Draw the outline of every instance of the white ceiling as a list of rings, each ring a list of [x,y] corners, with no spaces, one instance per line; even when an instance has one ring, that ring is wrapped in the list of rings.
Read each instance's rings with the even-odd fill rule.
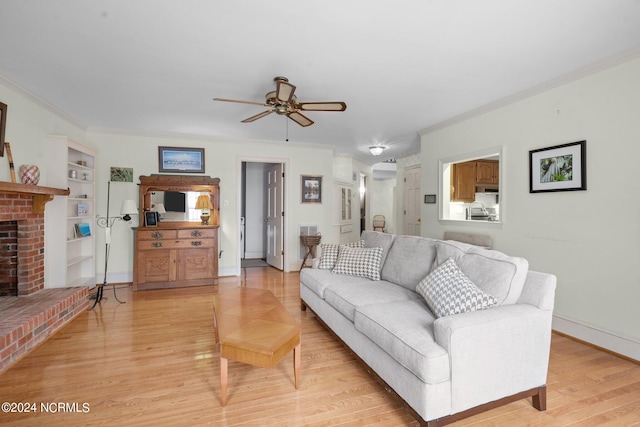
[[[123,129],[141,133],[170,133],[238,139],[284,141],[288,132],[291,143],[332,144],[337,153],[349,154],[368,163],[420,150],[418,131],[578,71],[640,50],[640,0],[325,0],[321,1],[207,0],[1,0],[0,5],[0,73],[76,119],[89,129]],[[296,85],[298,101],[345,101],[348,106],[346,112],[306,112],[315,124],[305,129],[283,116],[272,115],[245,125],[240,121],[261,111],[265,107],[211,101],[217,97],[263,102],[265,93],[274,89],[273,77],[283,75]],[[368,154],[367,146],[381,144],[391,147],[377,159]]]

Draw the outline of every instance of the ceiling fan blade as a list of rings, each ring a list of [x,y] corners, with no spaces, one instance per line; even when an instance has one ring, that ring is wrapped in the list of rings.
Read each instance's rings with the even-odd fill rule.
[[[312,125],[314,122],[305,116],[296,111],[293,112],[289,113],[288,112],[287,116],[294,121],[300,125],[300,126],[305,127]]]
[[[344,111],[347,107],[344,102],[305,102],[297,104],[297,106],[300,110],[311,111]]]
[[[269,106],[263,102],[258,102],[246,101],[229,99],[221,98],[213,98],[214,101],[230,102],[246,104],[256,105],[265,106]]]
[[[252,122],[254,121],[270,114],[274,111],[272,110],[267,110],[248,118],[244,120],[242,120],[242,123],[247,123]]]
[[[277,84],[276,97],[279,101],[286,103],[290,102],[297,87],[283,80],[277,80]]]

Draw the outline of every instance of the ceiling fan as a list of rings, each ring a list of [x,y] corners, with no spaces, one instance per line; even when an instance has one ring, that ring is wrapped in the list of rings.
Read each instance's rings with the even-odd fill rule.
[[[246,119],[241,121],[244,123],[249,123],[266,116],[274,112],[280,115],[285,115],[303,127],[310,126],[315,122],[299,112],[302,111],[344,111],[347,105],[343,102],[298,102],[294,93],[297,87],[289,83],[286,77],[278,76],[273,79],[276,83],[276,90],[268,92],[265,96],[265,103],[219,98],[214,98],[215,101],[232,102],[271,107],[269,109]]]

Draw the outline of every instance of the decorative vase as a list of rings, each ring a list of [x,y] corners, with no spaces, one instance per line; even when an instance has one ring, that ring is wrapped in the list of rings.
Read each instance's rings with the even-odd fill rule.
[[[19,169],[19,173],[22,183],[25,184],[35,185],[39,183],[40,173],[38,166],[34,165],[22,165]]]

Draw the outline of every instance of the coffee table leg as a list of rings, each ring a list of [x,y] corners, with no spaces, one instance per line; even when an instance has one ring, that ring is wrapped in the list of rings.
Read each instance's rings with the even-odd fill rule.
[[[220,370],[221,392],[221,400],[222,406],[226,406],[228,375],[227,377],[228,371],[228,361],[226,358],[220,357]]]
[[[299,383],[300,374],[301,354],[301,343],[299,343],[294,349],[294,368],[295,384],[295,388],[298,389]]]

